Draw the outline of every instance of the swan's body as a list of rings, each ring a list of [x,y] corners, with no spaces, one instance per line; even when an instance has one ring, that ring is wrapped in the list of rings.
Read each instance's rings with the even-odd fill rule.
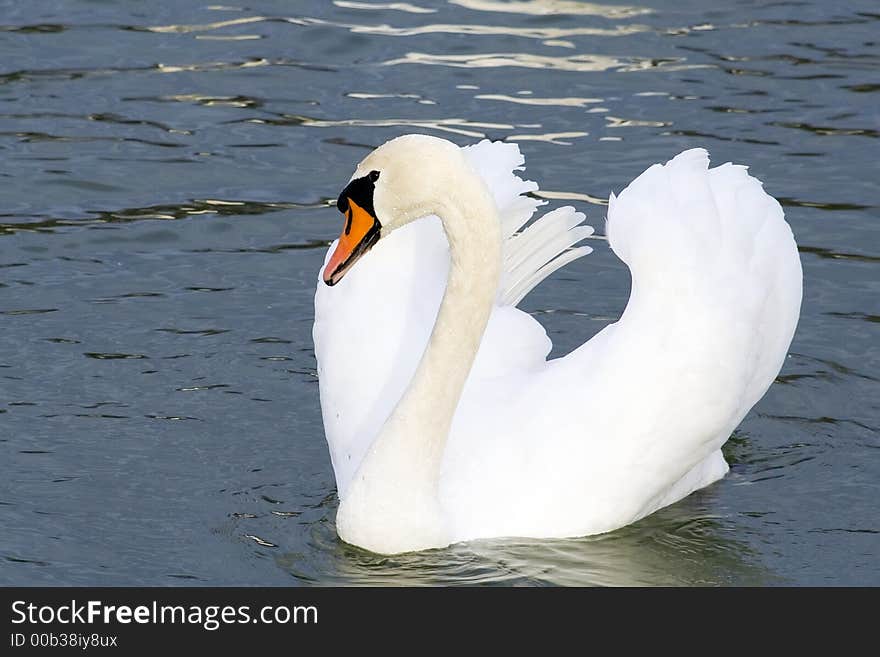
[[[378,148],[359,165],[354,181],[376,172],[374,210],[382,234],[375,247],[334,288],[318,283],[314,332],[324,422],[340,496],[337,526],[343,540],[377,552],[394,553],[486,537],[568,537],[607,532],[632,522],[722,477],[728,469],[719,449],[779,372],[799,316],[802,280],[796,246],[780,207],[743,168],[729,164],[709,170],[705,150],[686,151],[665,165],[653,165],[609,204],[607,232],[612,249],[632,270],[632,293],[622,317],[566,357],[548,361],[550,342],[541,326],[514,304],[552,270],[590,250],[568,248],[591,232],[572,208],[557,209],[515,236],[539,203],[520,194],[535,187],[511,173],[523,161],[516,146],[485,142],[464,150],[440,139],[409,135]],[[335,253],[325,270],[325,281],[341,256]],[[351,262],[336,267],[344,275]]]

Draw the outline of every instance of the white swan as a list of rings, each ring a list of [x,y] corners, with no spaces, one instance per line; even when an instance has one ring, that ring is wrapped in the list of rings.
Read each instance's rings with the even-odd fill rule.
[[[464,149],[439,138],[411,134],[386,143],[362,160],[337,204],[347,218],[340,241],[330,248],[316,295],[314,334],[323,416],[340,498],[336,527],[342,540],[376,552],[393,553],[439,547],[481,537],[574,537],[605,532],[624,526],[721,478],[729,470],[719,448],[768,388],[782,365],[799,317],[803,279],[795,242],[779,205],[742,166],[728,164],[709,170],[706,150],[694,149],[647,170],[609,203],[606,226],[611,248],[631,268],[632,292],[622,317],[565,357],[547,361],[551,344],[542,327],[515,304],[553,270],[591,250],[571,247],[593,231],[572,208],[559,208],[522,229],[540,202],[520,194],[537,188],[512,173],[524,162],[516,145],[485,142]]]

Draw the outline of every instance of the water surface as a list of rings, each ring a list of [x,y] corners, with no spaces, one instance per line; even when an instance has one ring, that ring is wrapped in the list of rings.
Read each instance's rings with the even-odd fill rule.
[[[244,5],[79,1],[8,2],[0,2],[0,520],[0,584],[283,585],[310,584],[880,584],[880,277],[877,164],[880,129],[880,16],[875,2],[643,2],[619,5],[560,0],[466,0],[412,3],[251,1]],[[486,541],[403,557],[377,557],[341,543],[334,534],[335,485],[322,431],[310,330],[316,271],[341,222],[331,204],[361,156],[391,137],[417,130],[466,144],[484,137],[518,142],[545,197],[574,203],[602,233],[606,199],[652,163],[699,144],[710,149],[715,162],[742,161],[782,201],[800,247],[806,283],[801,323],[780,379],[740,426],[725,450],[733,470],[724,480],[628,528],[605,536],[565,541]],[[546,326],[561,355],[618,317],[629,295],[627,270],[600,239],[593,254],[556,273],[522,303]]]

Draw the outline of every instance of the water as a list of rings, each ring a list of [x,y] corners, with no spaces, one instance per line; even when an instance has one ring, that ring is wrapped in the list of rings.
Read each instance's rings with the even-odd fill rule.
[[[553,0],[376,3],[250,1],[243,7],[190,2],[8,1],[0,2],[0,492],[0,584],[285,585],[326,583],[667,584],[880,584],[880,342],[877,150],[880,133],[880,19],[875,2],[641,2],[624,6]],[[335,536],[335,485],[322,431],[310,330],[315,277],[326,245],[341,227],[331,203],[366,150],[396,135],[419,130],[466,143],[485,137],[518,141],[547,197],[570,199],[602,230],[605,198],[652,164],[691,146],[708,146],[716,162],[745,161],[783,203],[801,248],[806,290],[800,327],[780,379],[741,425],[725,450],[733,470],[723,481],[626,529],[601,537],[560,541],[487,541],[403,557],[378,557],[345,545]],[[596,252],[556,274],[522,304],[547,326],[559,354],[567,352],[619,316],[628,296],[628,275],[603,241],[593,241]]]

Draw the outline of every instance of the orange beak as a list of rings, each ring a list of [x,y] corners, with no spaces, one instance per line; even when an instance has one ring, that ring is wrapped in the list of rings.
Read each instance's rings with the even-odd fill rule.
[[[356,261],[369,251],[378,240],[380,236],[381,225],[377,219],[350,198],[341,198],[340,209],[346,214],[346,221],[337,245],[323,272],[323,280],[327,285],[332,286],[339,282]]]

